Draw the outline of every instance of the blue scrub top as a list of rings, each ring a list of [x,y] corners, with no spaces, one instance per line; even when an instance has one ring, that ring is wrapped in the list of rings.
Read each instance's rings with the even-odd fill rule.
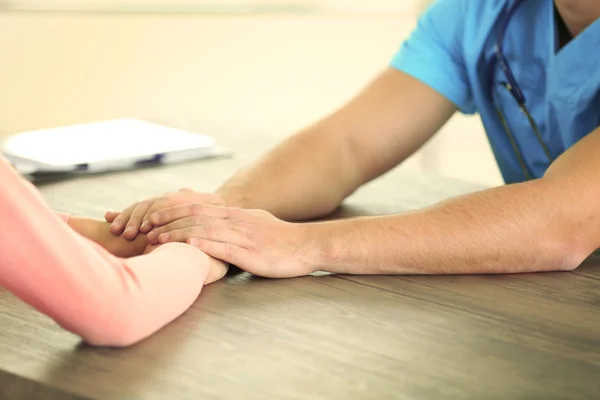
[[[550,163],[526,118],[509,92],[499,84],[507,79],[500,67],[491,68],[494,48],[498,39],[499,20],[504,10],[513,6],[517,0],[437,0],[421,17],[417,27],[392,60],[391,66],[426,83],[454,103],[461,112],[469,114],[479,113],[501,172],[506,183],[520,182],[526,179],[497,113],[497,107],[503,112],[529,169],[534,177],[542,177]],[[505,33],[503,52],[526,98],[526,104],[540,130],[542,136],[554,159],[600,125],[600,19],[591,25],[559,52],[557,31],[552,0],[523,0],[516,10]]]

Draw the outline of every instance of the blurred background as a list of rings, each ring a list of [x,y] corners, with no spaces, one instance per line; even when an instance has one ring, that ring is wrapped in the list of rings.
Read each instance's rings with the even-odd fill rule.
[[[431,0],[263,0],[103,0],[0,0],[0,136],[25,130],[124,117],[141,118],[207,134],[263,135],[277,141],[328,113],[345,102],[386,66]],[[457,115],[431,142],[401,168],[431,171],[448,176],[496,186],[502,182],[478,118]]]

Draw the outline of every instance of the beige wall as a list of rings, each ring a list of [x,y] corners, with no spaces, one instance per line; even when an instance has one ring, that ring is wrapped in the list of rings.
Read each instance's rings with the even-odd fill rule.
[[[396,17],[374,19],[311,17],[236,17],[31,14],[0,14],[0,51],[6,61],[0,65],[0,105],[3,111],[0,116],[0,128],[8,131],[126,115],[166,119],[174,123],[216,122],[230,129],[254,128],[287,131],[301,125],[334,107],[352,94],[385,65],[409,29],[411,21]]]
[[[127,116],[139,117],[206,132],[231,131],[247,134],[287,135],[340,105],[384,67],[414,24],[414,14],[397,14],[297,16],[227,16],[176,15],[0,13],[0,108],[0,131],[6,133],[28,129]],[[430,168],[450,175],[496,184],[498,177],[479,123],[475,120],[458,116],[424,152],[412,160],[412,166]],[[473,164],[464,162],[466,153]]]
[[[360,0],[179,0],[175,1],[165,0],[0,0],[0,5],[12,9],[45,10],[110,10],[173,11],[205,11],[232,10],[236,12],[241,12],[254,10],[277,9],[302,11],[346,13],[359,12],[378,13],[382,12],[391,13],[417,13],[434,0],[372,0],[368,1]]]

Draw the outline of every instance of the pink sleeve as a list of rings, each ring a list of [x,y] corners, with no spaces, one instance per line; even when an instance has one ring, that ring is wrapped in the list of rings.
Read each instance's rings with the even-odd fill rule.
[[[95,243],[81,236],[61,221],[61,217],[49,209],[40,194],[17,174],[4,160],[0,159],[0,180],[2,187],[0,198],[0,284],[27,303],[54,319],[59,325],[80,336],[92,345],[127,346],[147,337],[183,313],[197,298],[208,274],[208,256],[191,246],[180,243],[166,244],[147,255],[126,259],[117,258]]]

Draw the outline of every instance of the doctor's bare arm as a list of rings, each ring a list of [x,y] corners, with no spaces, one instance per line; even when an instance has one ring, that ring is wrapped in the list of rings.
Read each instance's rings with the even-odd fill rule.
[[[319,249],[306,253],[315,269],[337,273],[360,274],[436,274],[513,273],[551,271],[566,271],[575,269],[594,251],[600,247],[600,209],[597,202],[600,197],[600,159],[597,155],[600,150],[600,127],[560,156],[549,168],[542,178],[522,183],[503,186],[455,198],[415,212],[399,215],[361,218],[305,225],[303,234],[313,243],[319,243]]]
[[[251,272],[275,277],[304,275],[316,271],[349,274],[477,274],[567,271],[575,269],[595,250],[600,247],[600,209],[597,202],[600,197],[600,159],[597,155],[600,148],[600,127],[557,158],[542,178],[517,184],[511,184],[458,197],[409,213],[311,223],[293,224],[275,220],[270,216],[249,211],[214,207],[188,207],[189,212],[201,217],[204,224],[179,231],[204,240],[197,241],[199,248],[214,257],[219,257]]]
[[[394,68],[389,68],[381,73],[374,81],[345,106],[313,125],[290,137],[249,168],[241,171],[228,180],[218,191],[228,206],[244,208],[257,208],[264,209],[285,220],[303,220],[315,218],[328,214],[335,210],[345,198],[362,185],[396,166],[415,152],[445,124],[456,110],[456,106],[429,86]]]

